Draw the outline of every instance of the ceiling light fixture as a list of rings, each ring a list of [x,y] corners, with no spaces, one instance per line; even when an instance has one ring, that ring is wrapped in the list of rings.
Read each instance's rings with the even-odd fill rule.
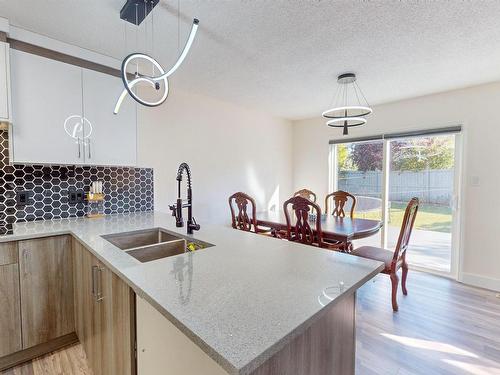
[[[178,69],[185,59],[193,43],[199,24],[199,20],[194,18],[191,30],[185,45],[175,64],[166,72],[158,62],[152,57],[144,53],[133,53],[128,55],[123,61],[121,67],[121,77],[125,88],[120,95],[117,101],[113,112],[117,115],[125,98],[129,94],[137,103],[150,107],[155,107],[164,103],[168,96],[169,90],[168,78]],[[121,18],[138,26],[147,16],[158,2],[155,0],[128,0],[120,13]],[[162,90],[163,92],[158,100],[152,101],[141,99],[133,89],[140,83],[144,83],[158,91]],[[144,63],[153,65],[153,72],[158,71],[160,75],[156,76],[139,73],[139,69]],[[130,75],[129,65],[134,62],[136,70],[133,79],[129,80]],[[145,7],[139,7],[137,3],[144,3]],[[135,11],[135,18],[131,13]],[[138,9],[143,9],[140,14]]]
[[[356,75],[353,73],[345,73],[338,76],[337,81],[339,85],[332,101],[332,107],[322,113],[322,117],[330,120],[325,123],[331,127],[343,128],[343,135],[348,135],[348,128],[363,125],[368,121],[364,118],[373,112],[367,101],[362,91],[356,81]]]

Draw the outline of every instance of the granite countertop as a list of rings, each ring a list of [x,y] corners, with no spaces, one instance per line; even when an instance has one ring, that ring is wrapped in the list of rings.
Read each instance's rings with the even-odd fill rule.
[[[382,263],[290,242],[235,230],[229,227],[202,224],[201,230],[192,237],[216,245],[202,250],[146,263],[142,263],[102,238],[101,235],[159,227],[185,235],[185,228],[176,228],[174,219],[168,214],[156,212],[111,215],[97,219],[75,218],[14,224],[13,234],[0,236],[0,242],[64,234],[72,234],[141,296],[150,303],[230,374],[247,374],[256,368],[309,326],[341,298],[352,293],[383,269]]]

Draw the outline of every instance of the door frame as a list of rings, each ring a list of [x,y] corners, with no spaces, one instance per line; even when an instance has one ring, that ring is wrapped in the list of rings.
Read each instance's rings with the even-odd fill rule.
[[[438,270],[412,265],[411,268],[416,270],[434,274],[461,281],[463,272],[462,268],[463,262],[463,251],[462,247],[463,241],[463,223],[464,217],[462,208],[464,201],[464,186],[463,181],[464,175],[463,171],[464,151],[464,134],[465,130],[463,127],[461,132],[449,133],[455,137],[454,154],[454,171],[453,192],[451,238],[451,247],[450,272],[443,272]],[[382,220],[384,224],[381,231],[381,246],[387,248],[387,230],[389,183],[389,176],[390,151],[389,142],[397,138],[387,138],[382,137],[383,145],[383,162],[382,179],[383,183],[382,190]],[[337,145],[343,143],[331,143],[329,153],[329,191],[336,191],[338,187]],[[346,139],[346,143],[353,143],[362,141]],[[440,134],[429,134],[428,137],[433,136],[437,136]]]

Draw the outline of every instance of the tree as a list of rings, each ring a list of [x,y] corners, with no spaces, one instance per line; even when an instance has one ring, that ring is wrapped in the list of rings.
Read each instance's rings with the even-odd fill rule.
[[[348,149],[346,145],[344,144],[338,144],[337,147],[337,162],[339,170],[343,171],[348,169]]]
[[[376,141],[374,142],[366,142],[356,143],[352,145],[351,150],[351,155],[354,165],[358,167],[356,168],[361,171],[381,171],[383,162],[383,141]]]
[[[454,148],[453,137],[445,136],[447,137],[439,137],[417,138],[404,141],[395,141],[391,142],[391,148],[392,162],[391,169],[401,171],[420,171],[428,169],[449,169],[453,167],[454,163]]]

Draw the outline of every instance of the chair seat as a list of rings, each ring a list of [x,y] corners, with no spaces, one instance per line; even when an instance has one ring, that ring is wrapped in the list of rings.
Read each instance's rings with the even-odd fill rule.
[[[394,254],[394,252],[386,249],[376,247],[368,246],[362,246],[352,251],[351,254],[354,255],[365,258],[382,262],[385,264],[385,268],[384,272],[391,272],[391,265]]]

